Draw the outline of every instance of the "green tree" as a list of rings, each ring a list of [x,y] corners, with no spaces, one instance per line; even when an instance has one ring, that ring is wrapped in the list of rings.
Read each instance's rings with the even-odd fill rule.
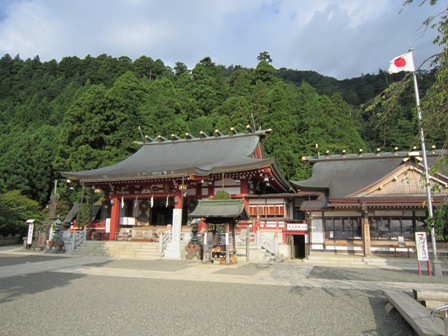
[[[223,190],[219,190],[215,195],[213,198],[215,200],[222,200],[231,199],[231,197],[229,193]]]
[[[276,76],[276,69],[266,61],[262,60],[257,66],[257,67],[254,74],[255,81],[261,81],[267,83],[271,83],[271,84],[279,80]]]
[[[19,191],[15,190],[4,194],[0,194],[0,235],[19,234],[25,234],[27,226],[25,222],[29,219],[34,219],[40,222],[43,218],[39,208],[38,203],[22,195]]]
[[[188,125],[183,116],[182,107],[183,105],[177,100],[177,91],[172,82],[166,78],[162,78],[151,82],[151,86],[149,88],[149,93],[146,97],[140,108],[140,116],[147,132],[154,137],[159,135],[168,137],[172,134],[182,134],[188,131]]]
[[[442,48],[440,53],[433,62],[436,67],[434,84],[430,87],[426,95],[423,99],[424,122],[422,126],[427,134],[433,139],[437,139],[441,142],[444,142],[442,146],[446,148],[448,144],[448,108],[447,104],[448,98],[448,62],[448,8],[438,16],[430,17],[423,23],[437,29],[438,34],[434,42]],[[428,219],[429,225],[435,228],[436,234],[439,239],[447,239],[448,220],[448,196],[444,201],[440,203],[438,209],[434,212],[434,217]],[[443,157],[438,164],[433,167],[433,174],[437,172],[445,174],[448,172],[442,170],[448,163],[447,157]],[[438,1],[432,0],[429,4],[434,5]],[[405,3],[410,3],[413,1],[409,0]],[[424,0],[421,4],[425,4]]]
[[[214,129],[213,125],[210,120],[211,119],[204,116],[195,119],[190,122],[190,126],[189,127],[191,134],[197,137],[199,137],[201,131],[207,133],[205,134],[210,135],[213,133]]]
[[[269,120],[269,100],[268,96],[269,92],[267,84],[260,81],[254,85],[251,95],[249,99],[251,111],[251,115],[254,117],[255,127],[267,128],[270,127]]]
[[[58,138],[58,129],[48,125],[44,125],[35,131],[35,133],[31,136],[29,145],[27,147],[31,154],[30,157],[30,163],[27,176],[30,189],[28,193],[29,197],[39,202],[42,206],[45,205],[48,200],[48,196],[50,193],[55,176],[55,173],[52,167],[55,155],[57,144],[54,140]]]
[[[268,155],[275,158],[278,163],[281,170],[287,179],[293,178],[299,168],[298,163],[297,147],[299,134],[297,132],[299,121],[296,115],[291,113],[293,107],[289,96],[292,92],[284,89],[287,87],[279,83],[269,92],[269,118],[268,123],[273,132],[265,142],[265,150]]]
[[[249,105],[245,97],[237,96],[231,96],[220,106],[215,110],[220,117],[216,124],[216,128],[223,130],[228,130],[232,127],[239,131],[243,131],[245,127],[250,119],[250,112]]]
[[[175,65],[174,69],[175,73],[175,77],[179,77],[183,74],[188,72],[188,68],[184,63],[180,62],[176,62]]]
[[[229,94],[232,96],[246,96],[250,95],[252,89],[251,86],[253,81],[251,72],[246,70],[237,70],[232,73],[228,81],[229,83]]]
[[[56,167],[60,169],[78,170],[96,168],[114,163],[126,157],[136,149],[133,143],[139,124],[138,112],[139,106],[139,99],[142,99],[143,94],[134,77],[126,74],[115,85],[121,89],[114,87],[108,90],[102,85],[92,87],[84,94],[80,98],[67,113],[64,119],[60,142],[59,152]]]
[[[271,57],[267,51],[262,51],[264,52],[260,52],[259,56],[257,56],[257,60],[260,61],[265,61],[269,63],[272,63],[272,61]]]
[[[138,78],[145,78],[151,80],[152,78],[152,68],[154,61],[149,57],[145,56],[141,56],[133,62],[134,73],[135,73]]]

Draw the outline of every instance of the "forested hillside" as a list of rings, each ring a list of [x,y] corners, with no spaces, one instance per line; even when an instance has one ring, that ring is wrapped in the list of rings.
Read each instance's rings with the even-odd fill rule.
[[[257,128],[272,128],[273,132],[264,143],[266,155],[275,157],[279,166],[288,180],[299,180],[309,177],[309,168],[302,166],[301,156],[315,154],[317,143],[321,152],[329,151],[335,153],[345,149],[349,152],[365,151],[380,147],[385,151],[397,146],[406,150],[419,143],[412,86],[405,89],[392,113],[374,112],[360,108],[388,87],[391,82],[402,80],[403,74],[391,76],[383,72],[340,81],[313,72],[274,68],[267,60],[261,60],[255,69],[217,65],[207,56],[190,69],[183,63],[178,63],[172,68],[166,66],[162,61],[143,56],[133,61],[126,57],[115,58],[105,55],[84,58],[66,57],[59,61],[40,62],[39,58],[23,60],[5,55],[0,60],[0,195],[16,190],[43,206],[47,203],[55,179],[62,180],[59,171],[89,169],[109,165],[125,158],[136,150],[135,140],[142,140],[138,128],[150,137],[163,136],[169,139],[173,133],[183,138],[186,132],[199,136],[200,130],[212,134],[216,128],[227,134],[231,126],[244,133],[247,123]],[[421,96],[434,79],[432,73],[420,73]],[[438,132],[430,133],[427,141],[443,143],[445,136],[437,140]],[[64,189],[61,194],[67,201],[75,196]]]

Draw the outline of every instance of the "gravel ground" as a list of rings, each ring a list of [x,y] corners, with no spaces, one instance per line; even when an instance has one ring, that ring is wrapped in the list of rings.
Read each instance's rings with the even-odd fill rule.
[[[0,335],[37,335],[198,335],[382,335],[414,335],[412,330],[399,314],[393,311],[388,316],[384,310],[385,300],[381,291],[370,291],[278,286],[257,286],[233,284],[93,276],[47,272],[0,280]],[[324,267],[318,272],[325,272]]]
[[[19,264],[30,263],[45,261],[54,260],[60,259],[60,257],[45,255],[7,255],[4,254],[0,256],[0,267],[3,266],[15,265]]]
[[[116,274],[107,276],[57,272],[57,270],[0,279],[0,336],[43,335],[199,335],[335,335],[402,336],[415,334],[404,319],[394,309],[387,315],[384,308],[386,301],[382,291],[374,287],[364,286],[362,290],[355,283],[384,283],[399,284],[404,283],[423,284],[448,284],[448,277],[437,277],[419,276],[415,270],[313,266],[294,263],[249,263],[229,266],[205,265],[197,262],[160,260],[147,261],[137,260],[109,260],[89,265],[94,268],[116,269]],[[270,273],[274,279],[292,275],[306,280],[308,284],[287,286],[247,284],[180,280],[165,280],[154,278],[125,277],[126,270],[154,271],[171,275],[184,272],[189,274],[206,270],[218,275],[241,277],[249,279],[253,276],[261,277]],[[17,255],[0,254],[0,275],[2,266],[24,265],[41,261],[48,262],[62,257],[43,255]],[[334,286],[310,286],[323,281],[336,280],[354,284],[351,288]]]

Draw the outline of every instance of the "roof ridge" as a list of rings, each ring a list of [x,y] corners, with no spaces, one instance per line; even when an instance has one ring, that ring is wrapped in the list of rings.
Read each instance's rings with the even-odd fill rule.
[[[154,145],[166,144],[181,143],[186,143],[202,141],[213,141],[218,140],[235,138],[255,135],[260,137],[264,137],[268,134],[272,132],[272,129],[265,129],[256,131],[244,133],[222,134],[219,130],[215,130],[216,135],[210,136],[205,133],[201,131],[202,137],[197,138],[193,136],[189,133],[185,133],[186,138],[181,138],[175,134],[171,134],[172,140],[170,140],[160,135],[155,138],[145,137],[148,139],[152,139],[148,142],[138,141],[133,142],[141,146]]]
[[[340,154],[335,154],[331,155],[327,153],[328,154],[321,154],[317,156],[303,156],[302,161],[314,162],[331,161],[356,160],[384,159],[401,158],[414,157],[422,155],[422,150],[413,150],[411,151],[404,151],[384,152],[378,151],[375,153],[365,153],[361,152],[356,154],[347,154],[344,152]],[[444,149],[439,150],[427,150],[426,153],[428,156],[432,156],[447,155],[448,151]]]

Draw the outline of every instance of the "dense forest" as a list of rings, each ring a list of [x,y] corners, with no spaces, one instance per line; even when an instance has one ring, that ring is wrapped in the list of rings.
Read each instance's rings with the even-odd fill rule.
[[[149,137],[177,135],[181,137],[187,132],[197,136],[202,131],[212,134],[215,129],[228,134],[231,126],[244,133],[247,124],[260,128],[272,128],[273,132],[264,142],[265,154],[275,158],[283,174],[290,180],[300,180],[309,177],[310,168],[304,166],[300,159],[304,155],[315,155],[317,150],[337,153],[344,149],[348,152],[368,151],[379,147],[389,151],[396,146],[406,151],[419,144],[418,129],[412,83],[405,85],[393,110],[366,108],[393,83],[405,80],[405,74],[390,75],[381,70],[376,74],[367,74],[356,78],[341,80],[323,76],[315,72],[273,68],[268,57],[260,57],[257,68],[217,65],[208,57],[203,58],[191,69],[179,62],[172,68],[165,65],[162,60],[143,56],[133,61],[127,57],[116,58],[106,55],[95,57],[65,57],[60,61],[41,62],[39,57],[25,60],[6,54],[0,60],[0,205],[10,204],[20,195],[33,201],[31,208],[45,208],[56,179],[60,181],[58,194],[67,206],[80,197],[65,186],[59,172],[98,168],[122,160],[138,149],[133,141],[141,140],[139,128]],[[421,96],[434,82],[435,76],[433,72],[419,72]],[[442,146],[446,138],[446,132],[435,129],[427,133],[428,143]],[[7,211],[0,210],[0,217],[8,218]]]

